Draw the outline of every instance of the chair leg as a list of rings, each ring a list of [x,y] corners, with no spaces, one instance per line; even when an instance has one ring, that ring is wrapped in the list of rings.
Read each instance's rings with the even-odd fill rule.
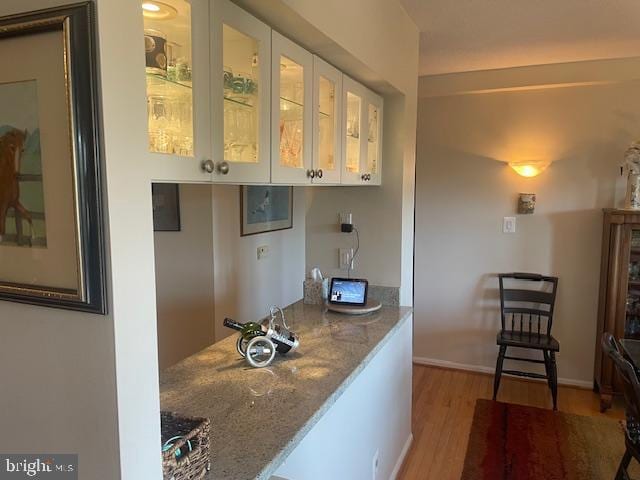
[[[545,367],[545,372],[547,377],[547,381],[549,389],[552,390],[552,381],[551,364],[548,350],[543,350],[544,363]]]
[[[504,357],[506,353],[506,346],[500,346],[499,350],[499,354],[497,360],[495,373],[494,380],[494,386],[493,399],[495,402],[500,384],[502,372],[503,367]]]
[[[629,478],[627,474],[627,469],[630,463],[632,456],[628,449],[626,449],[624,454],[621,460],[614,480],[625,480]]]
[[[555,352],[551,351],[549,353],[549,358],[551,378],[551,390],[553,401],[553,409],[557,411],[557,393],[558,389],[557,382],[557,366],[555,356]]]

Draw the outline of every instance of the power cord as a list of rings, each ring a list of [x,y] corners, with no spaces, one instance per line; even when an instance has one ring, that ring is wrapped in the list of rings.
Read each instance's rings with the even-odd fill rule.
[[[356,247],[354,251],[354,253],[349,263],[349,265],[347,269],[347,278],[350,278],[350,274],[353,269],[354,262],[358,254],[360,245],[359,237],[359,233],[355,225],[352,228],[356,235]]]

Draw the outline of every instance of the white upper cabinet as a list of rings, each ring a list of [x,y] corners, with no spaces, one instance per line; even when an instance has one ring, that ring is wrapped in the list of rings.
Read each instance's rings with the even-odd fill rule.
[[[272,81],[271,124],[271,183],[302,184],[310,183],[312,174],[313,73],[313,55],[301,47],[274,31],[272,31]]]
[[[212,171],[213,181],[227,183],[270,183],[270,171],[271,51],[271,28],[227,0],[212,0],[211,5],[211,80],[213,153],[212,164],[207,165]]]
[[[202,162],[211,158],[210,114],[209,99],[209,27],[208,23],[209,3],[203,0],[164,0],[160,2],[149,1],[141,2],[141,13],[144,23],[144,43],[146,67],[146,81],[148,137],[148,149],[154,156],[153,180],[164,181],[209,182],[212,176],[201,168]]]
[[[153,180],[163,182],[191,182],[244,184],[327,185],[381,185],[383,101],[381,97],[298,45],[276,32],[229,0],[145,0],[140,2],[144,25],[144,36],[148,134],[148,147],[153,159]]]
[[[342,109],[342,73],[318,57],[314,55],[313,76],[313,136],[312,140],[313,152],[313,159],[311,176],[313,184],[340,184],[342,161],[342,136],[340,132]]]
[[[342,109],[343,113],[342,122],[342,174],[341,183],[349,185],[381,185],[382,151],[382,134],[383,102],[382,98],[359,83],[344,75],[343,80]]]

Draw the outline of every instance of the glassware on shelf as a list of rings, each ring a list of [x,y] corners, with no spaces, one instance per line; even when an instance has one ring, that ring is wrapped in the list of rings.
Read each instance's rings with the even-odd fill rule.
[[[361,98],[351,92],[347,92],[347,103],[346,136],[346,169],[350,172],[360,172],[360,116]]]
[[[640,281],[640,263],[638,262],[630,262],[629,265],[629,280],[634,281]]]
[[[304,107],[304,70],[302,66],[285,56],[281,56],[280,61],[280,144],[280,165],[291,168],[304,168],[303,153]]]
[[[257,40],[223,23],[223,64],[224,128],[224,156],[226,161],[254,163],[259,161],[258,141],[259,99],[260,92],[258,83],[260,63],[258,57],[258,44]]]
[[[368,131],[367,154],[367,170],[371,173],[377,173],[378,165],[378,141],[379,129],[378,108],[370,104],[368,110]]]
[[[165,0],[168,7],[174,14],[167,16],[158,16],[144,14],[144,23],[146,71],[146,87],[148,114],[148,132],[149,148],[151,152],[185,156],[194,156],[193,123],[193,112],[191,42],[191,4],[184,0]]]
[[[319,141],[318,152],[320,168],[327,171],[335,170],[334,146],[335,144],[335,101],[336,87],[335,83],[321,75],[319,78],[319,100],[318,98],[319,106],[319,126],[318,139]]]

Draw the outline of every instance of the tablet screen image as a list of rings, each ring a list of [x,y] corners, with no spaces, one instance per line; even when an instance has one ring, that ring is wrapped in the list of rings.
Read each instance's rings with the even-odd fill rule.
[[[331,286],[329,298],[330,303],[338,304],[359,305],[366,305],[368,284],[367,280],[357,279],[349,279],[333,278],[331,282]]]

